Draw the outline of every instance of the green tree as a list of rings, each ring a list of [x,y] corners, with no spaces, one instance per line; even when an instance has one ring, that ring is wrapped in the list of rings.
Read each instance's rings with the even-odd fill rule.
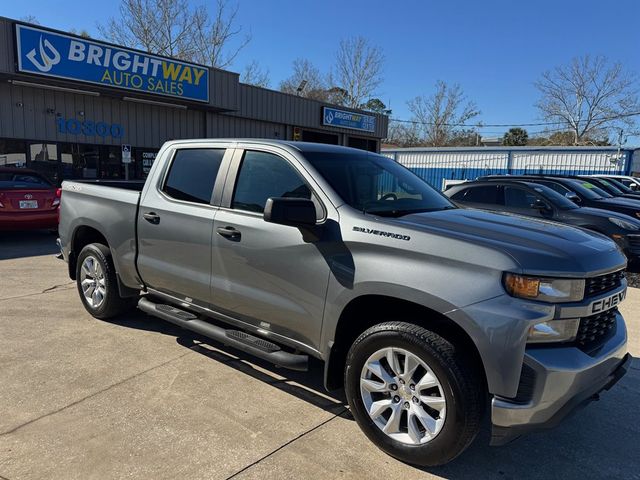
[[[376,98],[371,98],[366,102],[360,105],[359,108],[373,112],[390,116],[392,112],[380,99]]]
[[[523,146],[527,145],[528,139],[528,134],[526,130],[521,128],[516,127],[511,129],[503,135],[503,146]]]

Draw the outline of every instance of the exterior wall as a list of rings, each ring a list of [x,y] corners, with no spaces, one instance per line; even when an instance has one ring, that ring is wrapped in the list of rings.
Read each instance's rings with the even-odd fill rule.
[[[28,139],[56,142],[72,142],[111,145],[128,144],[143,147],[158,147],[166,140],[178,138],[200,138],[205,136],[204,111],[181,109],[138,103],[126,102],[113,98],[101,96],[94,96],[17,86],[4,82],[0,82],[0,138]],[[60,133],[57,122],[59,118],[98,122],[121,125],[123,129],[122,137]]]
[[[555,147],[505,147],[499,148],[481,147],[479,148],[429,148],[387,149],[381,153],[392,158],[411,169],[434,187],[442,189],[446,180],[471,180],[483,175],[500,174],[580,174],[603,173],[624,174],[630,167],[633,150],[619,150],[615,147],[571,148]]]

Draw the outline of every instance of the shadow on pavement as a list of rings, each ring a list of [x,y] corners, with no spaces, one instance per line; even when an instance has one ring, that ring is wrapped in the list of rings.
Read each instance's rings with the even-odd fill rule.
[[[313,358],[309,358],[309,370],[305,372],[294,371],[279,367],[231,347],[224,345],[213,340],[136,310],[116,319],[107,320],[110,324],[130,328],[155,332],[176,337],[176,342],[180,345],[215,361],[223,363],[227,366],[307,402],[317,407],[335,414],[339,413],[346,408],[346,400],[341,392],[327,392],[323,385],[323,363]]]
[[[46,255],[55,255],[59,251],[56,244],[57,235],[47,230],[35,230],[31,231],[0,231],[0,260],[4,260]]]

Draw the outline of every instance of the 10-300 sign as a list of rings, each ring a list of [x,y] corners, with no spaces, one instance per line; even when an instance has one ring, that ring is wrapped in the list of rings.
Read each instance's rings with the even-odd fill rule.
[[[81,121],[74,118],[70,119],[60,117],[56,119],[58,132],[62,134],[93,136],[120,138],[124,136],[124,126],[117,124],[110,124],[103,122],[95,122],[88,120]]]

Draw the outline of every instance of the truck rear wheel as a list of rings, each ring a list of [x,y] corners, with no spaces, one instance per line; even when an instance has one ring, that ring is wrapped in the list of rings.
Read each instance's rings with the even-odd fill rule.
[[[411,464],[425,466],[442,465],[452,460],[469,446],[479,431],[485,400],[484,384],[478,371],[463,352],[457,351],[454,345],[437,334],[413,324],[401,322],[388,322],[373,326],[360,335],[349,350],[345,372],[345,390],[351,411],[362,430],[372,442],[388,454]]]
[[[86,310],[94,317],[100,319],[108,319],[123,313],[135,306],[137,298],[120,298],[115,270],[111,256],[111,252],[107,246],[97,243],[92,243],[83,248],[78,257],[76,269],[76,281],[81,300]]]

